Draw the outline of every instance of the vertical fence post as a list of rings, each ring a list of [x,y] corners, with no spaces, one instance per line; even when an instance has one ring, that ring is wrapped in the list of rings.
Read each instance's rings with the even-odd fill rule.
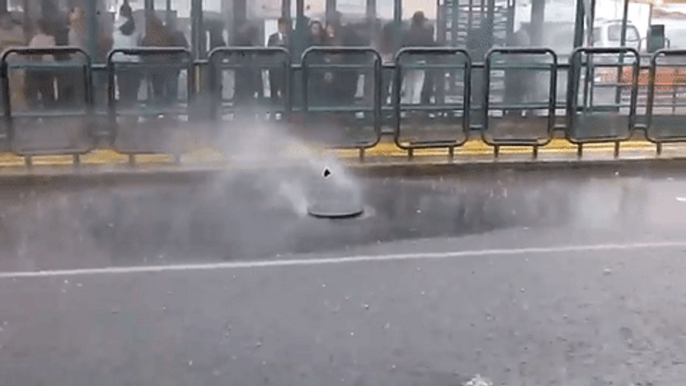
[[[203,58],[206,56],[205,43],[205,36],[203,22],[202,0],[192,0],[191,7],[191,33],[192,51],[193,59]]]
[[[576,48],[583,46],[584,26],[584,0],[576,0],[576,15],[574,29],[574,44],[573,42],[574,48]]]
[[[89,56],[95,61],[97,56],[98,43],[99,31],[98,3],[94,0],[86,1],[87,8],[85,12],[88,22],[87,28],[89,37],[87,47],[87,51]]]

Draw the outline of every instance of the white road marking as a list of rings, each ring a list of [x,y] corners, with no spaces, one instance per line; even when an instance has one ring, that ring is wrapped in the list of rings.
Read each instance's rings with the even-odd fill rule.
[[[614,251],[625,250],[650,249],[686,248],[686,241],[679,242],[653,242],[626,244],[606,244],[548,247],[541,247],[502,249],[469,250],[449,252],[365,255],[357,256],[303,259],[292,259],[215,263],[187,264],[151,266],[115,267],[81,269],[38,271],[8,272],[0,272],[0,279],[36,278],[45,277],[131,274],[172,272],[181,271],[204,271],[280,267],[329,265],[360,263],[431,259],[445,259],[465,257],[492,256],[504,256],[534,254],[551,254],[575,252]]]

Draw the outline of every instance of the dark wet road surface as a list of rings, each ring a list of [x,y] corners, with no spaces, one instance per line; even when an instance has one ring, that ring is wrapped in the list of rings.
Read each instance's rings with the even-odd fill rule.
[[[258,182],[245,175],[226,180],[126,185],[95,184],[89,188],[35,187],[17,200],[18,188],[5,188],[0,199],[4,203],[2,271],[272,260],[298,258],[302,265],[251,266],[140,273],[117,272],[29,278],[0,277],[0,384],[15,385],[333,385],[458,385],[478,373],[502,385],[675,385],[686,377],[686,328],[686,287],[681,284],[685,271],[686,175],[673,168],[627,172],[610,170],[486,171],[419,178],[361,178],[367,211],[362,218],[338,222],[304,217],[273,195],[274,181]],[[326,257],[368,256],[361,261],[338,264]],[[613,244],[604,249],[564,250],[563,246]],[[428,259],[427,253],[468,252],[443,259]],[[409,259],[380,259],[403,253],[415,254]]]
[[[473,172],[454,175],[423,177],[361,177],[348,190],[361,192],[365,213],[361,218],[338,221],[321,220],[306,215],[307,200],[318,185],[299,173],[242,173],[180,181],[121,183],[94,183],[76,188],[52,184],[29,187],[6,187],[0,191],[2,239],[0,243],[0,270],[66,269],[117,266],[228,261],[272,258],[294,254],[343,252],[361,246],[405,240],[472,235],[505,229],[527,229],[535,236],[553,229],[593,234],[601,230],[621,235],[655,231],[657,227],[669,232],[685,221],[686,203],[678,202],[677,197],[686,196],[686,183],[671,171],[651,172],[649,176],[616,175],[612,169],[592,172],[587,170],[525,172],[512,170]],[[341,200],[353,200],[352,196],[343,191]]]

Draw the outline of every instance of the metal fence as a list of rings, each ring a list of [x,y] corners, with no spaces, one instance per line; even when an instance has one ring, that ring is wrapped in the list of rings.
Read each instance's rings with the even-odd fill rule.
[[[454,48],[410,48],[399,51],[392,64],[382,65],[381,54],[367,47],[316,47],[308,50],[296,61],[285,49],[232,47],[213,50],[206,61],[192,61],[188,50],[151,48],[112,51],[105,66],[92,65],[88,54],[78,49],[66,47],[50,49],[12,49],[4,52],[1,63],[3,115],[0,140],[8,151],[27,157],[49,154],[69,154],[76,158],[96,148],[111,148],[123,154],[164,153],[179,155],[189,151],[201,131],[209,136],[242,125],[243,120],[275,122],[300,129],[302,139],[317,141],[328,147],[359,149],[360,155],[390,134],[397,146],[412,155],[415,149],[444,148],[451,154],[470,139],[480,140],[494,149],[496,157],[501,146],[530,146],[533,152],[558,137],[578,146],[580,155],[586,143],[614,143],[618,154],[621,143],[635,138],[655,142],[658,153],[666,142],[686,142],[686,105],[682,100],[686,50],[660,50],[647,60],[630,48],[578,48],[565,63],[552,50],[544,48],[496,48],[489,52],[484,63],[474,63],[466,51]],[[38,98],[20,108],[13,77],[50,86],[48,92],[38,87]],[[129,100],[119,80],[131,75],[140,82]],[[38,55],[56,60],[31,60]],[[483,76],[476,78],[473,70],[478,68]],[[62,85],[71,84],[71,95]]]

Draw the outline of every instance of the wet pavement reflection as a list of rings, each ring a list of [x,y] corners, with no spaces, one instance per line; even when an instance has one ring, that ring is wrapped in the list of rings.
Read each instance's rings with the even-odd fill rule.
[[[244,173],[187,181],[127,182],[79,186],[49,185],[17,188],[6,187],[0,190],[1,213],[0,270],[64,269],[112,266],[207,262],[278,258],[294,254],[334,252],[363,246],[397,241],[480,234],[502,229],[519,228],[543,231],[554,228],[581,229],[637,229],[666,222],[666,218],[655,213],[676,213],[682,205],[676,198],[681,188],[686,196],[686,186],[674,172],[657,172],[622,175],[611,170],[522,171],[501,169],[428,177],[361,177],[356,182],[362,194],[365,210],[360,218],[336,220],[312,218],[302,207],[307,201],[297,189],[284,183],[292,179],[287,173],[278,179],[264,178],[258,173]],[[666,225],[672,228],[682,225],[677,219]]]

